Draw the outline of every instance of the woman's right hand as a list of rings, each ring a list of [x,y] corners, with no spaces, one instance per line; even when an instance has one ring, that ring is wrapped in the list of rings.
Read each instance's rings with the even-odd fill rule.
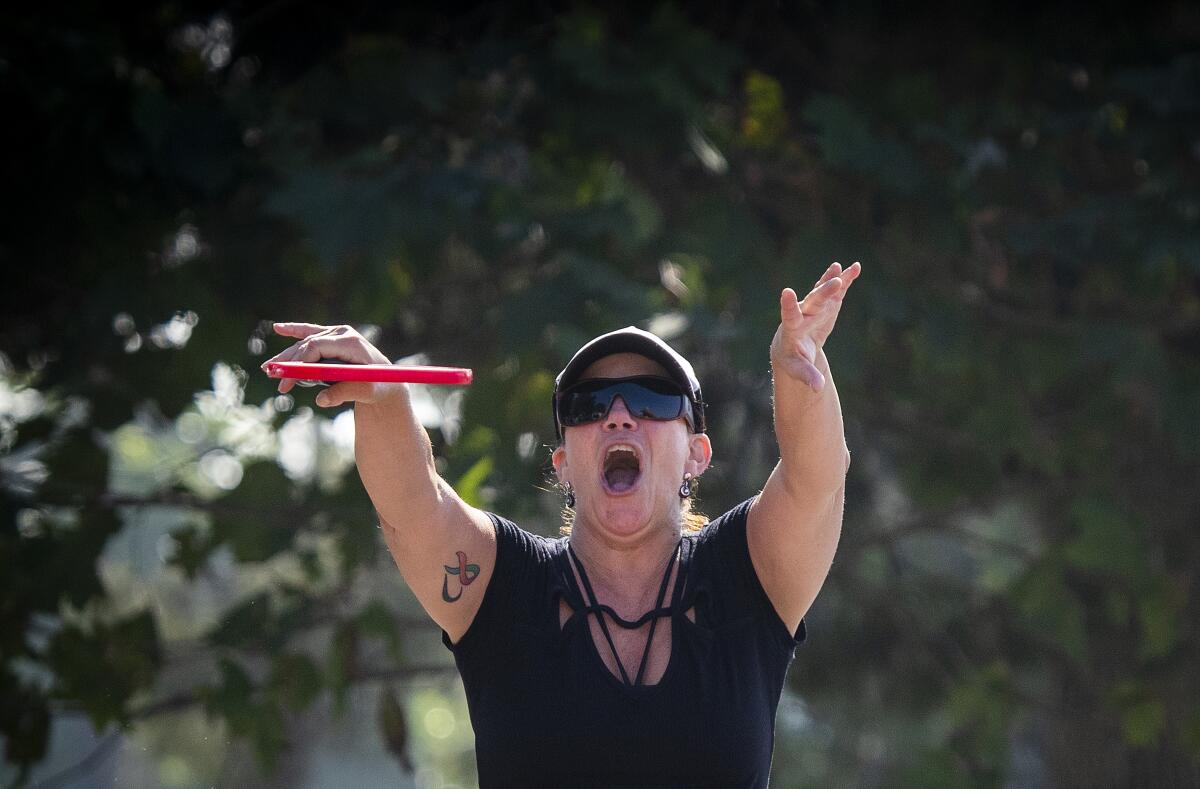
[[[327,326],[305,323],[284,322],[272,324],[274,331],[279,335],[300,340],[263,363],[262,370],[266,370],[268,364],[279,362],[301,362],[314,363],[326,359],[336,359],[353,364],[392,364],[389,359],[352,327],[347,325]],[[316,396],[316,404],[323,407],[334,407],[346,402],[375,403],[403,389],[403,384],[346,381],[331,385]],[[278,391],[285,394],[296,385],[296,379],[284,378],[279,382]]]

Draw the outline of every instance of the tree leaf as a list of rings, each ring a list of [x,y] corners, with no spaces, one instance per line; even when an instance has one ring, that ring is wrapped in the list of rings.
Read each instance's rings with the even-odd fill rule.
[[[1016,592],[1016,599],[1024,624],[1032,635],[1046,639],[1055,644],[1078,664],[1086,664],[1088,648],[1084,608],[1079,598],[1066,584],[1060,567],[1052,562],[1043,562],[1030,571],[1018,586]]]
[[[264,592],[241,602],[225,614],[217,627],[209,634],[208,639],[213,645],[225,647],[247,647],[260,643],[271,628],[273,622],[270,595]]]
[[[297,712],[307,709],[318,696],[323,688],[323,676],[317,665],[309,656],[298,653],[282,653],[275,656],[272,660],[269,684],[272,697],[278,702]]]
[[[55,696],[74,700],[81,704],[95,727],[102,728],[110,722],[127,723],[129,719],[126,705],[136,692],[150,687],[162,662],[157,629],[153,616],[147,611],[110,623],[94,622],[89,632],[75,625],[65,625],[55,636],[49,647],[47,659],[57,678]]]
[[[1075,536],[1064,546],[1064,556],[1073,567],[1102,575],[1112,575],[1136,582],[1148,576],[1139,534],[1141,530],[1113,504],[1094,497],[1080,496],[1071,505],[1071,518],[1076,530]]]

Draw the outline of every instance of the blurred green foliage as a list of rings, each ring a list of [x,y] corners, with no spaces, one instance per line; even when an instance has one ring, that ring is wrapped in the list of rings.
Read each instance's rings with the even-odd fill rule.
[[[259,7],[173,1],[127,11],[96,6],[12,13],[0,38],[0,85],[9,119],[3,177],[21,196],[5,208],[0,262],[11,277],[0,293],[0,732],[16,784],[43,758],[55,717],[84,711],[96,726],[135,726],[164,712],[197,706],[273,765],[288,746],[286,721],[327,693],[342,704],[355,683],[403,680],[417,664],[406,648],[413,615],[368,582],[391,569],[338,422],[311,411],[306,390],[280,399],[256,366],[278,347],[269,320],[351,323],[368,330],[384,353],[476,368],[470,389],[426,396],[439,470],[469,500],[554,534],[556,501],[545,492],[552,375],[583,340],[632,322],[666,333],[697,365],[709,401],[717,463],[703,481],[704,507],[714,514],[758,490],[775,459],[766,354],[783,285],[806,289],[832,259],[865,265],[827,347],[853,451],[843,544],[789,681],[803,714],[781,716],[774,775],[780,785],[1180,785],[1200,782],[1200,637],[1193,614],[1200,591],[1200,19],[1188,4],[1096,7],[1086,18],[1059,6],[903,13],[879,4],[509,4],[447,8],[282,2]],[[385,685],[379,714],[388,746],[406,764],[403,710]],[[170,524],[146,561],[131,559],[149,511]],[[216,614],[171,603],[217,585]],[[202,670],[172,671],[185,656]]]

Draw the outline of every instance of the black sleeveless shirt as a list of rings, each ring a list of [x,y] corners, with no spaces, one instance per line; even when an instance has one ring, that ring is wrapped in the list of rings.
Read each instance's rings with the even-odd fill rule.
[[[597,650],[609,648],[605,641],[593,643],[583,594],[569,568],[567,539],[540,538],[489,512],[497,533],[496,567],[474,621],[456,645],[443,631],[443,642],[452,652],[464,683],[475,737],[480,788],[568,788],[767,787],[771,763],[776,710],[795,647],[806,639],[805,622],[791,635],[776,613],[753,568],[746,543],[746,520],[752,498],[712,521],[697,535],[684,535],[678,555],[679,569],[667,616],[657,626],[672,628],[671,655],[663,677],[656,685],[629,685],[608,671]],[[565,599],[574,613],[560,629],[559,598]],[[695,607],[695,623],[684,614]]]

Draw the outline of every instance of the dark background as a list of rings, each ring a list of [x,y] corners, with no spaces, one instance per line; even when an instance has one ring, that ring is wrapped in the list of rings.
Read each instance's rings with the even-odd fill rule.
[[[257,365],[285,345],[270,335],[271,319],[355,324],[388,355],[475,368],[471,388],[423,390],[420,400],[442,472],[467,499],[554,534],[558,504],[547,483],[551,377],[584,339],[631,322],[662,332],[696,364],[708,399],[717,464],[703,479],[702,508],[714,515],[757,491],[774,461],[767,350],[783,285],[805,292],[832,260],[864,265],[827,348],[852,452],[842,544],[780,705],[773,786],[1200,786],[1200,588],[1200,9],[1194,4],[947,4],[916,9],[888,3],[534,3],[432,4],[272,2],[25,6],[8,12],[0,36],[4,205],[0,231],[0,713],[5,782],[15,785],[473,785],[469,727],[452,665],[388,558],[352,463],[352,419],[312,407],[310,390],[280,399]]]

